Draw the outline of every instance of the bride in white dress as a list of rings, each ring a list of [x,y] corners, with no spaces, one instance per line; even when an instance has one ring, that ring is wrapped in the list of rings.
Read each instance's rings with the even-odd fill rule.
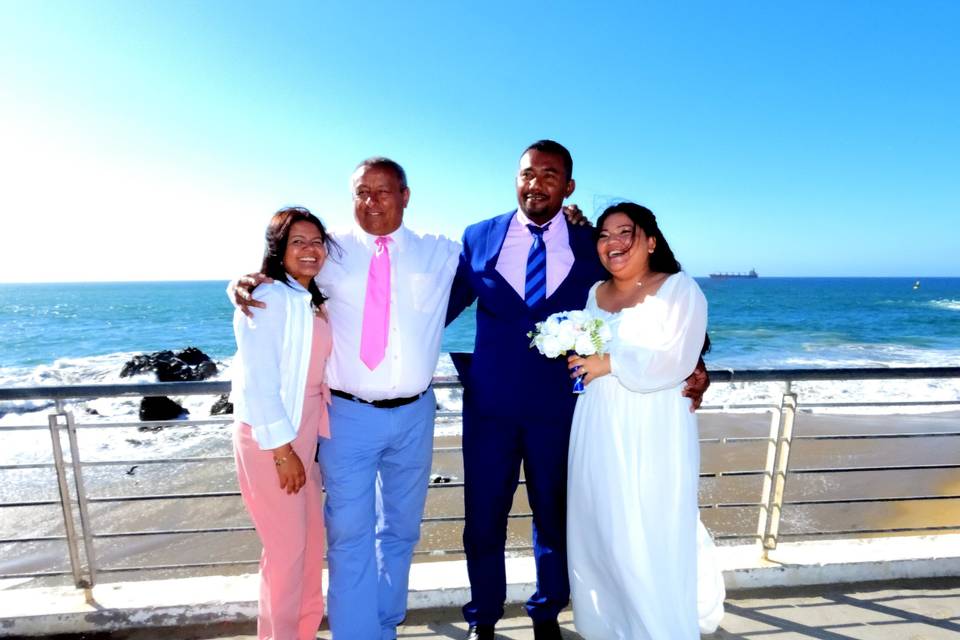
[[[568,463],[568,562],[576,630],[588,640],[687,640],[715,630],[723,614],[724,589],[711,538],[699,521],[697,503],[699,463],[698,426],[688,398],[681,397],[682,384],[696,364],[705,341],[707,302],[695,281],[681,270],[649,209],[629,202],[609,207],[598,220],[598,253],[612,278],[591,288],[586,308],[609,322],[613,337],[604,356],[570,357],[570,367],[585,375],[586,392],[579,398],[573,420]]]

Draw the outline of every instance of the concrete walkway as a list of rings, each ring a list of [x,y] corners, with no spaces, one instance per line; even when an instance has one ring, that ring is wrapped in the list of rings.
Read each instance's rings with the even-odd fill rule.
[[[806,638],[919,639],[960,638],[960,533],[946,535],[781,544],[766,560],[760,557],[756,546],[720,547],[720,559],[727,588],[727,615],[714,638]],[[70,638],[254,638],[258,576],[250,574],[238,576],[214,576],[164,580],[98,584],[89,594],[71,587],[35,588],[13,584],[0,585],[0,638],[65,634]],[[469,599],[469,585],[463,560],[415,564],[410,573],[409,619],[398,635],[409,639],[462,638],[466,632],[457,607]],[[535,571],[531,556],[507,560],[507,602],[521,603],[534,591]],[[516,604],[498,627],[500,640],[532,638],[529,622]],[[577,639],[569,612],[561,618],[570,640]],[[322,629],[320,638],[330,640],[329,632]]]
[[[960,640],[960,578],[942,578],[855,586],[822,587],[776,593],[766,592],[737,594],[727,600],[727,613],[719,631],[703,639],[718,640],[801,640],[805,639],[842,640]],[[255,628],[248,622],[241,625],[225,624],[203,627],[190,627],[60,636],[56,638],[85,638],[89,640],[136,640],[185,639],[255,640]],[[463,639],[466,629],[456,609],[414,611],[399,633],[399,639],[434,640]],[[533,640],[530,625],[519,606],[512,606],[496,629],[499,640]],[[561,618],[565,639],[580,640],[581,636],[575,633],[570,612],[566,610]],[[330,640],[329,630],[323,629],[318,637],[323,640]]]

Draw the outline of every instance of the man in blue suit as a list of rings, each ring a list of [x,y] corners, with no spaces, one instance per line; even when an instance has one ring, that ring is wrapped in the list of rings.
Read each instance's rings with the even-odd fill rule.
[[[526,604],[537,640],[554,640],[561,637],[556,617],[569,601],[566,553],[566,490],[568,441],[575,402],[565,358],[548,359],[529,347],[528,331],[552,313],[584,308],[589,287],[609,276],[599,262],[592,228],[569,224],[562,211],[564,200],[575,191],[570,151],[552,140],[541,140],[529,146],[521,156],[516,182],[518,209],[467,227],[448,309],[447,323],[477,300],[476,340],[473,357],[456,363],[464,387],[463,448],[465,483],[465,518],[464,541],[472,598],[462,610],[469,627],[468,640],[492,640],[506,598],[505,549],[507,522],[522,465],[533,518],[533,538],[538,587]],[[693,379],[687,393],[697,402],[708,384],[704,374]]]

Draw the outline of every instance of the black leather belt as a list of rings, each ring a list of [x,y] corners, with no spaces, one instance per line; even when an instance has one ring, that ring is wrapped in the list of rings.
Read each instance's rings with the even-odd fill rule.
[[[410,404],[421,398],[426,392],[426,390],[414,396],[371,401],[365,400],[348,393],[334,389],[329,390],[333,396],[383,409],[396,408]]]

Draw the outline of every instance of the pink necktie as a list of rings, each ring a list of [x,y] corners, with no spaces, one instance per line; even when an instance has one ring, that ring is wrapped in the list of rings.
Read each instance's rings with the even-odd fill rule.
[[[389,237],[377,237],[375,241],[376,247],[374,254],[371,258],[368,274],[362,329],[360,351],[361,361],[371,370],[375,369],[384,359],[388,336],[390,292],[390,260],[388,248]]]

